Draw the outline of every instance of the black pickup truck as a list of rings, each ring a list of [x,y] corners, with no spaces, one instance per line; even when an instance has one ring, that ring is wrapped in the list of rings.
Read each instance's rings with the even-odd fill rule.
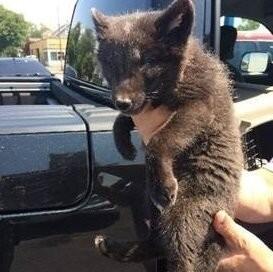
[[[159,260],[138,264],[121,264],[100,256],[92,245],[95,234],[102,233],[122,239],[144,238],[149,231],[150,208],[144,192],[145,173],[140,141],[135,132],[133,139],[139,150],[137,158],[132,162],[123,160],[115,148],[112,133],[112,126],[117,113],[111,106],[111,92],[102,76],[96,58],[97,45],[90,11],[93,6],[109,15],[137,10],[161,9],[167,6],[172,0],[77,0],[72,18],[67,48],[65,71],[63,83],[55,79],[33,75],[27,78],[20,76],[0,77],[0,272],[25,272],[96,272],[107,271],[116,272],[165,271]],[[266,70],[255,74],[244,71],[245,82],[235,82],[236,95],[235,106],[238,116],[246,125],[243,137],[246,161],[245,168],[249,170],[260,169],[267,172],[262,166],[273,157],[273,87],[269,85],[271,75],[269,62]],[[194,34],[201,43],[216,54],[220,54],[220,34],[221,16],[229,16],[253,19],[262,23],[273,33],[273,5],[271,0],[223,0],[195,0],[196,8],[196,20]],[[273,247],[273,224],[250,226],[269,246]]]

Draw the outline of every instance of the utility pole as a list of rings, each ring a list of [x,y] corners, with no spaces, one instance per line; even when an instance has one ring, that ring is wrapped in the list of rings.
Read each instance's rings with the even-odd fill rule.
[[[58,0],[57,12],[58,28],[59,33],[58,31],[59,45],[59,52],[60,54],[57,53],[57,58],[59,57],[60,59],[61,71],[63,71],[63,67],[62,54],[62,44],[61,35],[60,26],[61,28],[60,21],[60,4]]]

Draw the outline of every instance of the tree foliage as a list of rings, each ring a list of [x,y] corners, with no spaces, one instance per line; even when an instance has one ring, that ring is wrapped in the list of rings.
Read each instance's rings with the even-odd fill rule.
[[[259,28],[260,24],[260,23],[257,22],[252,20],[246,19],[242,19],[242,21],[240,25],[239,25],[237,29],[240,31],[242,31],[255,30]]]
[[[29,30],[28,36],[32,38],[42,38],[43,34],[48,31],[50,30],[50,29],[42,24],[40,26],[34,25],[36,24],[31,24]]]
[[[17,57],[18,55],[18,48],[13,46],[9,46],[7,47],[2,51],[2,55],[8,57]]]
[[[69,46],[66,53],[67,61],[71,69],[72,68],[77,75],[77,77],[87,81],[91,81],[100,85],[101,85],[102,81],[101,75],[99,71],[99,67],[97,67],[97,63],[96,56],[97,58],[96,47],[96,39],[93,30],[88,28],[83,29],[80,23],[78,23],[71,29],[69,37],[69,43],[68,41]]]
[[[21,15],[6,9],[1,5],[0,6],[0,55],[3,55],[7,53],[8,56],[11,51],[13,55],[15,51],[21,47],[26,39],[29,29],[29,23],[25,21],[23,15]]]

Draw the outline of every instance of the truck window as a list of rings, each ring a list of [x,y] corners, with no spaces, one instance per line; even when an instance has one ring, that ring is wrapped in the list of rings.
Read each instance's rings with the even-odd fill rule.
[[[266,0],[262,2],[251,2],[251,5],[247,5],[247,1],[239,0],[221,0],[221,13],[222,17],[221,37],[221,59],[228,67],[231,72],[232,78],[241,83],[251,83],[263,85],[273,85],[273,57],[272,53],[273,49],[273,26],[271,22],[272,12],[272,1]],[[236,31],[237,41],[236,39],[234,34]],[[232,43],[228,42],[232,39]]]
[[[242,58],[247,52],[269,52],[273,56],[273,36],[267,28],[262,24],[256,21],[237,17],[233,18],[229,18],[229,20],[226,18],[222,18],[222,26],[225,21],[232,24],[237,30],[237,37],[234,48],[233,57],[226,61],[231,65],[237,68],[235,69],[240,69]]]
[[[102,92],[105,94],[110,91],[107,88],[107,83],[102,76],[99,64],[98,65],[96,53],[97,45],[94,27],[91,17],[91,8],[94,7],[108,15],[112,15],[140,10],[162,9],[172,2],[172,0],[140,0],[136,1],[126,0],[115,0],[111,1],[107,0],[85,0],[83,1],[79,1],[75,8],[69,35],[66,56],[66,63],[64,79],[64,83],[69,86],[76,85],[79,92],[83,83],[84,85],[84,93],[89,88],[93,89],[88,91],[94,93]],[[203,38],[204,24],[204,12],[205,4],[203,0],[196,0],[196,8],[197,18],[194,32],[196,37],[198,37],[201,41]]]

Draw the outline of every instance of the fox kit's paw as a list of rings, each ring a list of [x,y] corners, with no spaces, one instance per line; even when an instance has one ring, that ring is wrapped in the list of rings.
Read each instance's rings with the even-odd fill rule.
[[[130,117],[120,114],[116,119],[113,128],[113,133],[116,146],[119,152],[123,157],[124,158],[128,160],[134,160],[137,152],[131,140],[131,132],[134,128],[134,124],[131,117]]]
[[[151,183],[150,192],[150,196],[151,200],[156,207],[162,212],[167,208],[173,206],[175,203],[177,198],[178,186],[177,180],[176,179],[171,182],[165,183],[161,181],[157,181],[152,184]]]
[[[103,255],[110,258],[115,259],[122,262],[126,262],[126,256],[124,256],[120,255],[120,249],[118,244],[110,240],[112,239],[105,237],[101,235],[97,235],[99,236],[96,236],[94,241],[95,245],[95,246],[100,252]]]
[[[137,152],[137,151],[133,145],[128,143],[126,144],[128,145],[123,144],[126,145],[122,147],[118,147],[118,149],[123,158],[127,160],[133,161],[135,159]]]
[[[143,257],[144,253],[142,253],[140,248],[138,242],[123,242],[117,241],[107,237],[101,236],[103,235],[99,235],[97,236],[96,236],[94,241],[95,245],[95,247],[99,250],[101,254],[105,256],[116,260],[122,262],[141,262]]]

